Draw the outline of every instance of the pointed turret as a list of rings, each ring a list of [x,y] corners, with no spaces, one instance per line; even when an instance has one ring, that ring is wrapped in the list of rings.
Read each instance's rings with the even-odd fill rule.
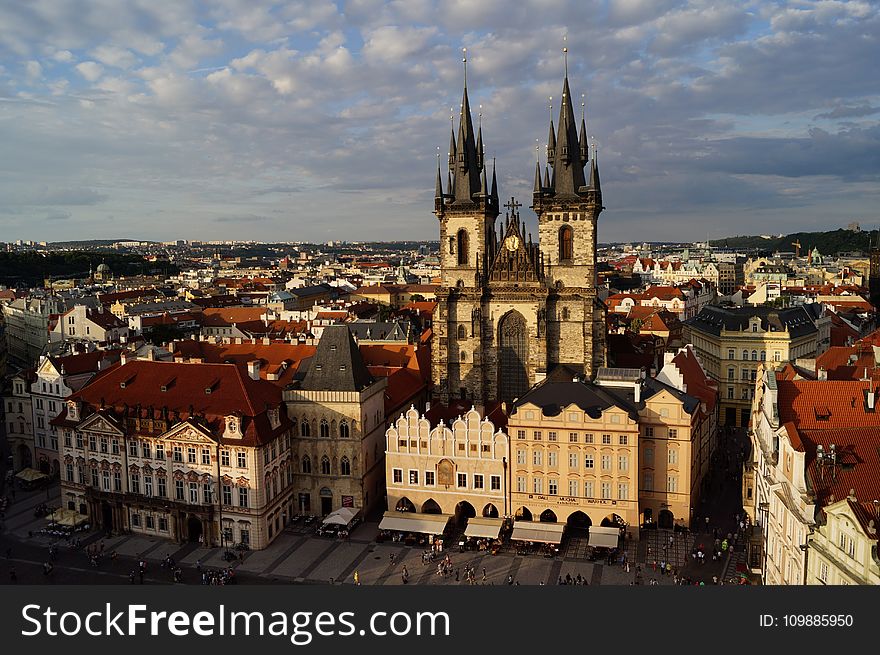
[[[579,146],[582,165],[585,166],[589,159],[588,144],[585,118],[582,116],[579,139]]]
[[[595,149],[594,149],[590,172],[590,187],[595,193],[597,201],[601,207],[601,197],[602,199],[600,180],[598,168],[597,154]]]
[[[488,196],[487,189],[487,181],[486,172],[485,168],[483,168],[480,175],[481,179],[479,197],[484,198]]]
[[[455,136],[454,130],[451,130],[450,142],[449,146],[448,157],[448,165],[451,172],[455,164],[456,155],[456,151]]]
[[[437,172],[435,188],[435,200],[439,199],[441,202],[443,197],[442,182],[441,173],[439,161],[438,160],[438,165]]]
[[[540,164],[536,161],[536,168],[535,173],[533,193],[536,195],[540,195],[542,191],[541,177]]]
[[[544,188],[547,189],[551,189],[551,181],[550,177],[549,166],[547,166],[546,168],[545,166],[544,184]]]
[[[481,118],[480,120],[480,124],[478,127],[478,131],[476,144],[476,148],[477,164],[480,170],[484,170],[484,155],[481,124]]]
[[[496,170],[495,159],[493,156],[493,170],[490,197],[494,206],[497,208],[499,204],[498,189],[497,185]]]
[[[585,186],[584,171],[584,163],[581,157],[580,146],[571,99],[567,75],[564,80],[555,153],[550,163],[554,170],[554,191],[557,196],[578,196],[581,188]]]

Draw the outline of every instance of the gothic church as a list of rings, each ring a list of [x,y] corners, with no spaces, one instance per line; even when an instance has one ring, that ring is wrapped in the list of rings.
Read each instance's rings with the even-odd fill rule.
[[[433,370],[435,395],[443,403],[460,396],[481,404],[493,400],[513,401],[560,366],[590,378],[605,362],[605,307],[596,292],[596,221],[603,208],[596,152],[589,153],[584,117],[578,131],[566,72],[557,128],[551,119],[545,172],[536,164],[532,206],[539,221],[539,243],[534,243],[518,213],[521,205],[512,199],[505,204],[505,218],[496,222],[501,212],[495,168],[488,185],[481,124],[475,136],[465,81],[458,132],[451,135],[446,190],[438,163],[434,211],[440,223],[441,284],[437,294],[438,305],[434,318]]]

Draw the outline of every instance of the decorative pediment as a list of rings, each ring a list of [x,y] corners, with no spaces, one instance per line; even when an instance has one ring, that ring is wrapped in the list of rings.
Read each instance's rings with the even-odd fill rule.
[[[186,475],[186,478],[188,482],[198,482],[200,477],[200,476],[197,472],[193,471],[189,471]]]
[[[106,460],[102,460],[100,463],[100,468],[103,470],[110,470],[110,463]]]
[[[132,474],[138,474],[140,470],[138,466],[136,465],[130,465],[129,468],[129,473]]]
[[[166,478],[167,476],[167,472],[164,468],[160,467],[155,470],[157,477],[162,478]]]
[[[64,462],[67,464],[72,464],[74,460],[72,456],[73,455],[68,454],[64,456]]]
[[[234,479],[231,476],[227,475],[223,475],[221,478],[222,483],[226,485],[231,485],[234,483]]]
[[[201,427],[188,422],[183,422],[173,427],[160,436],[160,441],[171,441],[186,442],[210,445],[216,445],[217,441],[210,432]]]
[[[246,477],[242,476],[241,476],[236,480],[236,484],[240,487],[248,487],[249,485],[249,481]]]
[[[96,413],[84,420],[77,428],[81,431],[95,432],[122,436],[125,434],[110,419],[99,413]]]
[[[172,476],[174,480],[183,480],[185,476],[183,471],[178,469],[173,472]]]

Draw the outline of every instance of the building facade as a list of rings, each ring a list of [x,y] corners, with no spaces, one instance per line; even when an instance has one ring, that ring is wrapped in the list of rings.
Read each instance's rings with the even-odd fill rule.
[[[155,537],[220,546],[243,544],[255,549],[264,548],[278,535],[295,505],[290,457],[291,422],[284,408],[281,390],[269,381],[252,379],[235,364],[200,364],[137,360],[116,366],[67,399],[64,411],[52,423],[61,434],[62,500],[66,507],[89,516],[93,524],[109,531],[131,531]]]
[[[817,518],[817,527],[810,538],[807,565],[807,585],[861,585],[880,586],[880,552],[878,548],[878,511],[873,501],[868,508],[861,504],[853,495],[826,506]]]
[[[5,408],[4,420],[5,424],[7,445],[13,461],[12,470],[18,471],[24,468],[32,468],[36,459],[34,449],[33,414],[30,387],[34,377],[33,369],[25,369],[10,377],[5,386],[3,401]]]
[[[768,307],[746,307],[730,309],[710,306],[704,308],[697,316],[684,324],[684,341],[692,344],[706,372],[720,385],[720,420],[722,425],[744,427],[748,425],[758,372],[765,362],[774,367],[782,367],[785,363],[801,358],[816,357],[820,333],[814,318],[804,306],[778,310]]]
[[[434,211],[440,223],[441,282],[436,294],[438,305],[434,318],[433,372],[435,393],[443,403],[461,395],[480,403],[498,399],[512,402],[561,363],[591,375],[605,362],[605,310],[596,293],[596,222],[603,207],[596,157],[590,158],[583,118],[579,136],[567,77],[565,77],[557,131],[551,122],[547,153],[548,166],[542,179],[540,166],[536,165],[532,207],[538,216],[540,241],[534,243],[519,215],[520,204],[511,198],[503,225],[495,225],[501,209],[494,167],[489,183],[481,127],[475,134],[465,85],[457,134],[451,134],[448,159],[449,173],[445,193],[438,165]]]
[[[36,362],[49,340],[49,331],[50,317],[65,312],[65,305],[62,299],[55,296],[21,298],[5,303],[2,307],[6,323],[6,334],[8,350],[7,355],[10,362],[19,366],[31,366]]]
[[[496,518],[509,515],[509,491],[508,466],[509,446],[507,433],[474,407],[447,422],[439,419],[436,405],[421,415],[413,406],[395,421],[386,431],[385,466],[388,510],[454,515],[460,519],[476,516]]]
[[[369,514],[382,504],[384,493],[384,476],[385,394],[388,383],[386,378],[375,378],[371,375],[347,326],[337,325],[325,327],[315,353],[301,381],[296,380],[283,393],[291,420],[294,438],[291,455],[296,491],[296,512],[324,516],[341,507],[358,508]]]

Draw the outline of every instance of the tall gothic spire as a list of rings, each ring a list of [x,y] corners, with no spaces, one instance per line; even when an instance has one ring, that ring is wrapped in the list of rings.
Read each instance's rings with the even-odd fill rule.
[[[474,194],[480,189],[480,170],[468,96],[466,73],[466,49],[463,49],[463,60],[465,77],[456,151],[455,180],[454,197],[456,203],[471,203]]]
[[[583,169],[585,164],[581,157],[581,152],[567,75],[564,80],[562,95],[560,106],[558,132],[554,157],[549,161],[554,170],[554,190],[556,196],[577,196],[585,183],[584,173]]]
[[[499,203],[497,183],[496,172],[495,158],[493,156],[493,169],[490,196],[495,207],[498,207]]]

